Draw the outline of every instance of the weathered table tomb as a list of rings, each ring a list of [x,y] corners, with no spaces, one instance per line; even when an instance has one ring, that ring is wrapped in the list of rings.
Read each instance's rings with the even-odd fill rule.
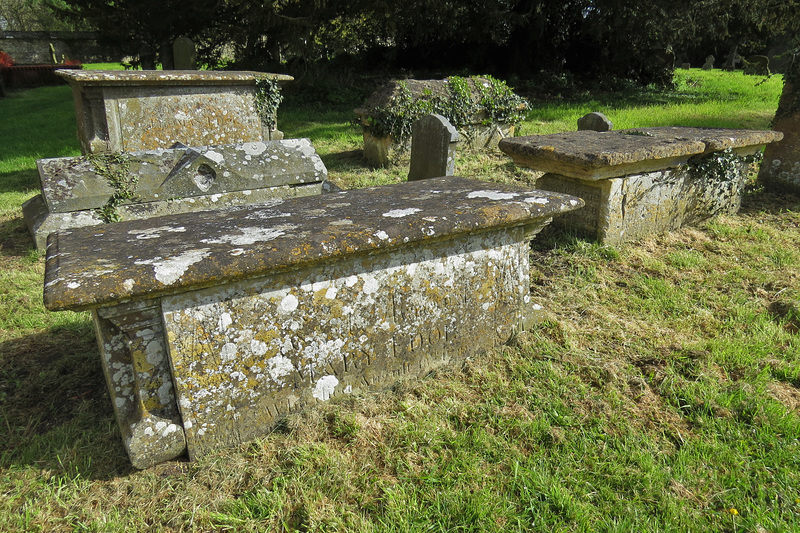
[[[43,250],[49,233],[61,229],[96,225],[111,221],[151,218],[157,216],[263,202],[276,198],[319,194],[329,189],[326,168],[308,139],[290,139],[277,141],[260,141],[231,145],[190,147],[180,147],[119,154],[92,154],[88,156],[45,159],[37,161],[41,193],[23,205],[23,215],[37,248]],[[122,191],[134,198],[117,202]]]
[[[711,129],[676,127],[658,127],[599,132],[586,130],[547,135],[511,138],[500,141],[499,148],[520,165],[546,173],[536,183],[537,188],[569,194],[582,198],[586,203],[585,208],[558,218],[557,223],[611,244],[632,240],[668,231],[720,214],[737,212],[740,206],[742,192],[756,154],[767,144],[780,140],[783,134],[774,131]]]
[[[72,87],[78,126],[78,133],[83,153],[128,152],[165,148],[177,142],[187,146],[218,145],[282,139],[282,134],[275,127],[275,116],[263,116],[259,111],[257,88],[257,81],[262,78],[274,79],[279,83],[291,82],[292,76],[245,71],[124,71],[60,70],[55,73],[65,79]]]
[[[218,447],[240,444],[268,431],[281,415],[339,396],[384,387],[404,376],[420,376],[436,366],[506,341],[534,313],[529,296],[529,240],[556,215],[578,208],[583,202],[566,195],[451,177],[316,196],[276,200],[269,204],[186,214],[57,232],[49,236],[44,299],[48,310],[91,310],[112,402],[131,462],[140,469],[187,453],[192,460]]]
[[[382,130],[381,123],[402,121],[413,115],[423,101],[428,103],[431,109],[427,113],[435,113],[437,107],[451,105],[457,100],[458,111],[467,114],[463,124],[457,124],[458,142],[474,148],[496,147],[499,140],[514,135],[515,123],[498,121],[491,117],[484,99],[503,82],[487,78],[474,77],[463,80],[462,94],[454,94],[449,79],[439,80],[395,80],[386,84],[373,93],[360,107],[353,110],[362,127],[365,159],[376,166],[386,166],[400,153],[404,152],[410,147],[410,139],[399,138]],[[513,97],[505,97],[500,105],[509,117],[517,113],[521,114],[528,106],[526,101],[510,93]]]

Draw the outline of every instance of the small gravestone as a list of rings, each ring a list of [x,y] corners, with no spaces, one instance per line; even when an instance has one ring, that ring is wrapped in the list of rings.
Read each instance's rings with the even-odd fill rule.
[[[705,62],[702,66],[703,71],[704,70],[709,70],[713,69],[715,59],[713,55],[709,55],[708,57],[707,55]]]
[[[194,42],[190,39],[186,37],[178,37],[173,44],[173,56],[174,68],[177,70],[197,70],[196,59],[196,48]]]
[[[437,114],[431,114],[420,118],[413,123],[412,130],[411,160],[408,181],[444,176],[450,176],[454,174],[455,147],[459,137],[457,130],[445,117]]]
[[[769,66],[770,62],[768,56],[758,55],[750,56],[746,61],[744,61],[744,74],[763,76],[770,76],[771,72]]]
[[[689,70],[691,68],[691,64],[687,62],[685,62],[681,64],[681,68],[685,70]]]
[[[723,64],[722,68],[727,71],[732,71],[736,69],[738,64],[742,61],[741,57],[734,51],[731,55],[728,56]]]
[[[588,130],[600,132],[609,131],[613,129],[613,124],[604,114],[597,112],[592,112],[580,118],[577,123],[578,127],[578,130]]]
[[[800,75],[800,64],[796,56],[785,77],[784,86],[776,114],[773,120],[773,128],[784,135],[783,140],[769,145],[765,149],[763,160],[759,171],[758,182],[770,190],[800,193],[800,126],[800,111],[797,104],[800,99],[800,84],[797,80]]]

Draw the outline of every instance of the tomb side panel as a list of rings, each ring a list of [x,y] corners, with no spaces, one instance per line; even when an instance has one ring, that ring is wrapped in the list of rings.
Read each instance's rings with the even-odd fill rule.
[[[262,127],[254,106],[253,88],[248,86],[206,87],[177,86],[161,88],[145,87],[106,88],[105,97],[115,101],[117,108],[116,124],[119,129],[117,136],[109,131],[109,137],[122,139],[118,149],[127,152],[171,147],[176,141],[188,146],[219,145],[259,141],[263,140]]]
[[[584,200],[585,204],[583,208],[559,215],[553,222],[554,226],[569,228],[591,237],[597,237],[604,226],[603,220],[607,211],[606,203],[608,199],[608,190],[610,186],[608,180],[588,181],[547,172],[536,181],[536,188],[543,190],[563,193],[578,197]]]
[[[164,298],[162,304],[175,385],[191,458],[215,448],[244,442],[268,431],[277,417],[335,396],[385,387],[405,376],[420,376],[439,365],[507,340],[520,320],[521,309],[528,298],[528,242],[522,227],[329,264],[281,274],[267,280],[258,280]]]

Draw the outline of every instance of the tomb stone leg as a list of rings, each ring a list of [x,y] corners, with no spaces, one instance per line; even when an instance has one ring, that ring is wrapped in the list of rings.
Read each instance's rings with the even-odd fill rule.
[[[185,436],[175,397],[168,355],[164,344],[160,302],[152,300],[97,309],[94,315],[94,320],[108,386],[126,449],[135,468],[145,468],[182,455],[186,448]]]

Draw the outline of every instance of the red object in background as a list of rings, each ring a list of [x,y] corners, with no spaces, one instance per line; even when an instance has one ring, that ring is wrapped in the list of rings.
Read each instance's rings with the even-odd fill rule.
[[[5,52],[1,51],[0,52],[0,67],[10,67],[15,65],[16,63],[11,57],[10,55]]]

